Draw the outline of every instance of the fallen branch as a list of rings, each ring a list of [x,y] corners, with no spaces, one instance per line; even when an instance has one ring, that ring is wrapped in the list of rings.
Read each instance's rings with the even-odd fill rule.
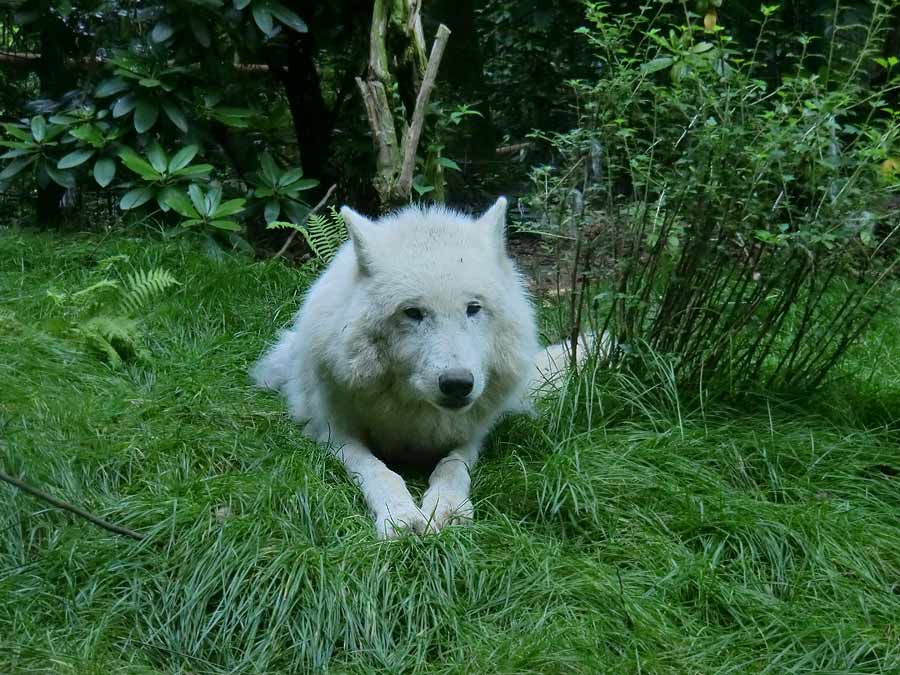
[[[416,153],[424,122],[427,107],[436,79],[442,56],[451,32],[446,25],[440,24],[429,58],[421,86],[418,93],[414,110],[408,133],[403,140],[403,161],[398,182],[398,191],[401,196],[408,197],[411,191],[412,177],[415,166]]]
[[[308,218],[318,212],[327,202],[333,192],[336,188],[336,183],[329,188],[322,200],[320,200],[307,215]],[[288,238],[279,250],[272,258],[276,259],[283,255],[289,247],[297,233],[297,230],[292,230]]]
[[[523,150],[529,150],[533,147],[533,143],[529,142],[520,143],[497,147],[495,153],[499,156],[510,155],[515,154]]]
[[[147,536],[128,528],[111,523],[80,508],[49,494],[10,475],[0,472],[0,480],[8,483],[32,496],[47,502],[56,507],[70,512],[93,523],[98,526],[112,532],[138,540],[144,540]]]
[[[32,68],[36,68],[42,57],[42,53],[30,52],[0,52],[0,65],[6,65]],[[103,64],[107,60],[99,57],[84,56],[86,57],[64,59],[66,67],[70,67],[86,69],[93,69]],[[239,63],[234,65],[235,70],[242,72],[268,72],[270,67],[266,64],[250,63],[243,64]],[[201,68],[200,62],[189,65],[193,69]],[[169,60],[168,65],[173,65],[175,60]]]

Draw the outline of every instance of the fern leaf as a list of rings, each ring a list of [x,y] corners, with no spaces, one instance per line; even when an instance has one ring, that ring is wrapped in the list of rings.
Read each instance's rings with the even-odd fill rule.
[[[126,284],[128,289],[121,297],[120,304],[123,310],[130,314],[138,311],[145,306],[155,297],[162,294],[169,288],[179,283],[167,270],[159,268],[148,270],[140,270],[126,275]]]
[[[324,216],[313,214],[307,220],[306,228],[301,232],[319,263],[328,264],[333,258],[339,248],[346,238],[346,231],[343,219],[334,207],[330,207],[328,215]]]

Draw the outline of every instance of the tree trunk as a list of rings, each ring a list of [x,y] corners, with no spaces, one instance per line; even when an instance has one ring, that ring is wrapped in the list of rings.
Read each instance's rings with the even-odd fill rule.
[[[69,83],[65,69],[65,55],[64,42],[66,35],[65,27],[56,19],[49,19],[41,22],[41,30],[40,37],[41,53],[36,72],[40,81],[41,98],[57,100],[65,93]],[[51,181],[44,187],[38,186],[36,209],[37,223],[39,227],[58,227],[62,221],[62,213],[61,202],[66,190]]]
[[[406,203],[410,200],[415,159],[427,107],[450,30],[445,26],[440,26],[430,55],[426,61],[419,0],[375,0],[370,31],[369,65],[367,79],[356,79],[366,109],[376,153],[376,169],[372,183],[384,208]],[[402,105],[390,97],[396,91]],[[416,92],[414,102],[411,97],[412,90]],[[407,77],[400,79],[405,72]]]

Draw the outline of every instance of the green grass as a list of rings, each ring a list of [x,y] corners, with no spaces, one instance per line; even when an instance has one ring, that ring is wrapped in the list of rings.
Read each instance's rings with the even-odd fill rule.
[[[564,397],[546,402],[538,419],[510,419],[496,430],[474,478],[475,526],[389,543],[377,542],[362,500],[337,463],[301,437],[275,396],[250,388],[246,369],[297,305],[305,280],[282,264],[208,259],[188,244],[118,236],[52,236],[0,231],[0,466],[66,499],[150,536],[140,543],[116,536],[0,484],[0,673],[139,673],[451,672],[458,673],[900,673],[900,325],[900,313],[885,317],[842,367],[841,380],[813,402],[762,397],[736,406],[708,400],[702,409],[684,404],[663,376],[648,392],[627,381],[573,382]],[[72,312],[46,292],[79,290],[101,279],[158,266],[171,270],[182,285],[145,308],[141,321],[148,358],[114,369],[64,329]],[[102,260],[122,254],[109,271],[97,270]]]

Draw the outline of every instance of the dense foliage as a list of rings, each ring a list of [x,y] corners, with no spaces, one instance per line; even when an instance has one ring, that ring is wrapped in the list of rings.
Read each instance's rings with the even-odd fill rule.
[[[861,25],[856,15],[834,14],[834,33],[843,28],[852,34],[853,42],[831,40],[823,68],[810,71],[811,53],[822,48],[814,36],[798,36],[793,48],[781,54],[780,72],[774,78],[761,58],[779,38],[773,29],[780,8],[765,5],[756,20],[758,39],[746,48],[713,20],[701,24],[694,15],[680,21],[650,9],[625,16],[611,13],[607,2],[589,5],[590,26],[580,31],[596,49],[600,75],[570,82],[580,123],[572,132],[536,135],[552,144],[562,160],[558,167],[539,167],[532,178],[540,189],[535,200],[548,222],[578,240],[576,284],[569,321],[591,320],[596,330],[611,330],[617,343],[614,361],[638,352],[672,355],[677,379],[693,384],[723,380],[735,387],[766,377],[770,383],[801,388],[818,385],[885,299],[877,286],[893,268],[896,214],[890,198],[900,187],[895,170],[900,114],[888,101],[898,86],[897,57],[880,57],[892,15],[885,5],[873,5]],[[590,299],[605,310],[596,319],[588,309]],[[597,272],[595,261],[605,260],[607,275]]]

